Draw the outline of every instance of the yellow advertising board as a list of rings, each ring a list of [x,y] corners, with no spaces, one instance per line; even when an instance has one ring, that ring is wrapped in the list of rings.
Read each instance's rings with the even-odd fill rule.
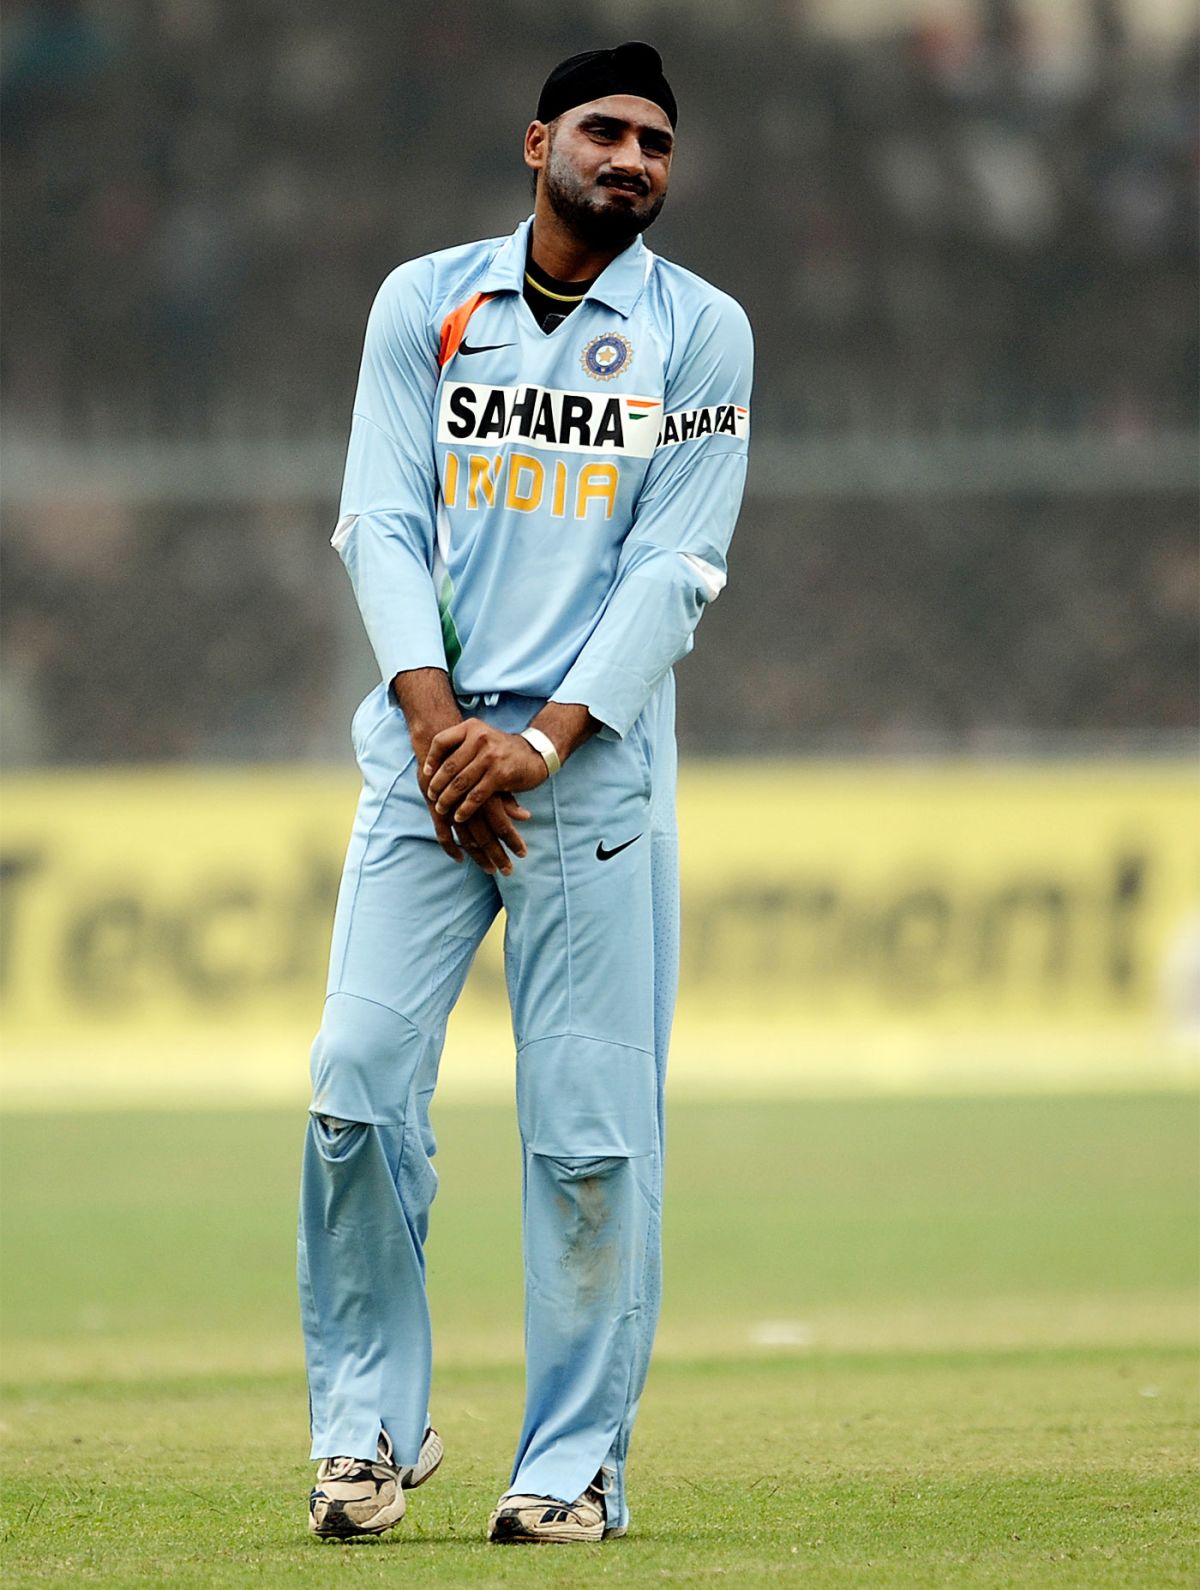
[[[738,763],[688,766],[680,784],[684,906],[680,1012],[672,1061],[675,1085],[733,1090],[1160,1084],[1194,1079],[1200,1016],[1200,804],[1195,773],[1176,764],[837,765]],[[10,776],[1,785],[3,1100],[11,1106],[303,1097],[308,1045],[319,1018],[330,920],[356,793],[353,775],[298,767],[225,771],[122,771]],[[483,948],[453,1025],[442,1079],[448,1092],[511,1087],[512,1068],[497,934]]]

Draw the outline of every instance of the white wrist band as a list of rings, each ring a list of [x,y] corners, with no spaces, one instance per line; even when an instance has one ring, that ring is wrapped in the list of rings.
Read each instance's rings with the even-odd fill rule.
[[[521,731],[521,736],[540,754],[545,762],[550,776],[554,775],[560,771],[562,763],[554,744],[548,735],[533,726]]]

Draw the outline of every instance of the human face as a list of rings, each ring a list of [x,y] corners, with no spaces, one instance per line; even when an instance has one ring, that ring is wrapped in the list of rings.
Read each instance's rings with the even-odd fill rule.
[[[674,145],[670,122],[662,108],[635,95],[614,95],[571,109],[545,128],[545,141],[535,140],[545,196],[558,218],[582,241],[594,247],[622,247],[650,226],[665,203]],[[542,124],[533,124],[531,136]]]

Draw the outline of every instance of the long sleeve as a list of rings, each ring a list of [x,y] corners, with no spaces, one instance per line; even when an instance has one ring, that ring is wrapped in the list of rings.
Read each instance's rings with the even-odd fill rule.
[[[436,544],[437,483],[432,418],[438,366],[421,283],[428,267],[422,261],[395,270],[382,285],[370,314],[354,408],[338,525],[332,541],[351,579],[358,605],[384,681],[410,669],[447,666],[433,573]]]
[[[726,581],[726,556],[740,505],[746,475],[753,347],[748,320],[734,301],[723,297],[703,307],[675,372],[668,371],[662,435],[643,486],[607,600],[580,654],[553,695],[555,701],[584,704],[612,735],[623,736],[634,723],[660,679],[693,645],[693,633],[708,603],[716,598]]]

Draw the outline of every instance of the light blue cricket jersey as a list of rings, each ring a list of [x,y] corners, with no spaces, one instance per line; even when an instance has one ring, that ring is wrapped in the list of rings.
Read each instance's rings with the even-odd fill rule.
[[[625,735],[665,672],[689,650],[700,615],[725,584],[726,554],[740,504],[746,471],[753,348],[747,316],[731,298],[635,241],[606,268],[580,305],[547,336],[521,295],[530,220],[509,236],[446,250],[403,264],[385,280],[369,317],[334,545],[347,568],[384,679],[414,668],[447,666],[460,696],[505,692],[582,704],[616,735]]]

